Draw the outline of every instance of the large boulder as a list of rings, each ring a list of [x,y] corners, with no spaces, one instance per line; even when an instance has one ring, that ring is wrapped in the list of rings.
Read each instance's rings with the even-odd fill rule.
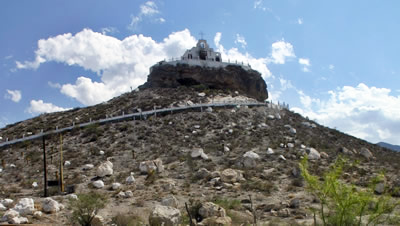
[[[195,148],[191,150],[191,156],[192,158],[196,158],[201,157],[203,159],[207,160],[208,158],[209,157],[205,154],[203,149],[201,148]]]
[[[373,158],[373,156],[372,152],[368,149],[364,147],[362,149],[361,147],[360,153],[363,157],[369,160]]]
[[[244,180],[242,173],[233,169],[229,168],[224,170],[223,170],[220,175],[221,181],[225,183],[233,183],[240,182]]]
[[[170,88],[175,88],[179,86],[184,86],[203,85],[210,88],[235,91],[258,100],[263,101],[268,98],[267,86],[260,73],[252,69],[248,70],[243,69],[241,66],[235,65],[229,65],[222,68],[215,68],[195,66],[190,66],[186,64],[171,65],[167,64],[160,64],[152,67],[146,83],[138,88],[140,89],[153,87]]]
[[[19,214],[23,216],[33,214],[34,210],[34,200],[31,198],[23,198],[14,206],[13,210],[17,211]]]
[[[204,225],[221,226],[228,226],[232,225],[232,219],[228,216],[224,216],[226,217],[213,217],[207,218],[201,222],[203,226]],[[247,224],[250,225],[252,224]]]
[[[215,204],[211,202],[205,202],[207,203],[203,203],[202,205],[199,209],[199,214],[203,219],[211,217],[226,217],[226,213],[225,209],[216,204]]]
[[[150,173],[151,172],[155,171],[159,173],[163,172],[164,171],[164,167],[161,159],[155,159],[157,160],[152,160],[140,162],[139,168],[141,173],[146,174]]]
[[[2,199],[4,200],[0,200],[0,203],[4,205],[5,207],[10,208],[12,205],[14,201],[11,199]]]
[[[242,162],[244,167],[247,168],[254,168],[257,164],[257,163],[260,158],[260,156],[256,153],[253,151],[247,151],[243,156]]]
[[[94,187],[99,189],[104,187],[104,182],[102,180],[99,180],[95,181],[92,183]]]
[[[319,152],[317,150],[313,148],[310,148],[307,150],[308,154],[308,159],[311,160],[317,160],[321,158],[321,156]]]
[[[12,209],[11,209],[7,211],[6,211],[3,216],[2,215],[1,221],[6,222],[10,222],[11,220],[12,219],[16,217],[19,217],[19,212],[16,211]]]
[[[168,226],[175,226],[180,224],[181,215],[180,210],[173,207],[168,206],[156,205],[151,213],[149,217],[149,224],[152,226],[157,226],[161,225]]]
[[[113,173],[113,164],[109,161],[108,160],[105,162],[100,164],[98,167],[96,172],[96,176],[100,177],[111,176]]]
[[[57,201],[53,200],[54,199],[47,197],[49,198],[45,198],[42,203],[42,208],[43,212],[48,213],[54,213],[59,212],[62,208],[63,210],[63,205],[58,203]]]

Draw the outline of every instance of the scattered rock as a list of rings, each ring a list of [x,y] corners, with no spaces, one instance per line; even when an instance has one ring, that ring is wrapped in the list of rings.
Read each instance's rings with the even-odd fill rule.
[[[320,154],[317,150],[313,148],[310,148],[307,150],[308,154],[308,159],[311,160],[317,160],[321,158]]]
[[[157,226],[161,225],[168,226],[176,226],[180,224],[181,214],[179,210],[173,207],[168,206],[156,205],[151,213],[149,217],[149,224],[152,226]]]
[[[199,169],[196,173],[196,178],[203,179],[207,179],[211,177],[211,175],[210,170],[209,172],[206,168],[203,168]]]
[[[207,158],[209,157],[205,154],[203,149],[201,148],[194,148],[193,150],[192,148],[191,155],[192,158],[196,158],[200,157],[205,160],[209,159]]]
[[[44,214],[40,211],[36,211],[33,213],[33,217],[37,219],[40,219],[43,215]]]
[[[243,181],[244,179],[241,173],[233,169],[232,169],[229,168],[222,171],[220,177],[221,175],[221,181],[225,183],[234,183]]]
[[[12,218],[9,222],[9,223],[14,224],[25,224],[29,222],[27,218],[25,217],[16,217]]]
[[[96,176],[100,177],[111,176],[113,173],[113,164],[109,161],[108,160],[105,162],[100,164],[98,168],[97,167]]]
[[[291,200],[289,204],[289,207],[292,208],[299,208],[300,206],[300,200],[299,198],[295,198]]]
[[[290,128],[290,133],[294,134],[294,136],[297,132],[295,128]]]
[[[275,118],[275,116],[273,115],[269,115],[266,117],[270,120],[274,120]]]
[[[94,165],[92,164],[86,164],[83,166],[83,170],[90,170],[94,168]]]
[[[94,187],[99,189],[104,187],[104,182],[102,180],[99,180],[95,181],[92,183]]]
[[[100,156],[101,155],[104,155],[106,153],[103,151],[99,151]]]
[[[71,162],[69,161],[65,161],[64,163],[64,167],[65,165],[66,167],[71,165]]]
[[[172,179],[161,179],[157,181],[161,184],[161,188],[165,191],[166,191],[166,192],[175,190],[176,182]]]
[[[13,202],[13,200],[11,199],[3,199],[5,200],[1,200],[0,203],[4,205],[5,207],[10,208],[12,206]]]
[[[274,154],[274,152],[272,148],[268,148],[267,150],[267,154],[270,155]]]
[[[37,188],[38,186],[37,182],[33,182],[32,185],[33,188]]]
[[[7,211],[6,211],[3,216],[1,220],[1,221],[6,222],[10,222],[11,220],[12,219],[16,217],[19,217],[19,212],[16,211],[12,209],[11,209]]]
[[[129,190],[125,192],[125,197],[128,198],[133,197],[133,192],[130,190]]]
[[[34,210],[34,200],[31,198],[23,198],[14,206],[13,210],[17,211],[21,216],[24,216],[32,214]]]
[[[368,149],[364,147],[362,149],[361,147],[360,153],[363,157],[369,160],[373,158],[373,156],[372,152]]]
[[[329,157],[329,155],[325,152],[320,152],[320,154],[321,158],[326,159],[330,158]]]
[[[161,173],[164,171],[164,167],[161,159],[154,159],[156,160],[148,161],[144,161],[140,163],[139,168],[141,173],[147,174],[153,171],[156,171],[157,173]]]
[[[246,168],[254,168],[257,164],[257,162],[260,158],[260,156],[256,153],[252,151],[247,151],[243,156],[243,166]]]
[[[231,149],[227,146],[224,146],[224,152],[229,152],[230,150]]]
[[[198,94],[199,97],[203,97],[207,95],[203,92],[199,93]]]
[[[226,214],[225,209],[211,202],[206,202],[205,204],[204,202],[199,210],[199,215],[203,217],[203,219],[211,217],[226,217]]]
[[[385,189],[385,183],[381,182],[377,184],[376,183],[375,190],[374,188],[375,193],[380,195],[381,193],[382,195]]]
[[[195,130],[196,129],[200,129],[200,125],[194,125]]]
[[[339,147],[339,152],[340,152],[346,155],[350,155],[354,153],[352,152],[345,147],[341,147],[340,149]]]
[[[224,226],[228,226],[232,225],[232,219],[230,217],[226,216],[224,217],[211,217],[206,219],[201,222],[203,224],[201,225]]]
[[[8,209],[4,206],[4,205],[0,203],[0,211],[4,211]]]
[[[282,160],[286,161],[286,159],[283,155],[279,155],[279,157],[278,158]]]
[[[75,194],[70,194],[66,196],[68,200],[69,199],[74,200],[78,200],[78,196]]]
[[[213,110],[212,107],[207,107],[205,111],[210,113],[214,111]]]
[[[178,200],[174,197],[176,196],[170,195],[168,196],[163,198],[161,202],[162,205],[164,206],[168,206],[176,208],[178,207]]]
[[[48,197],[47,199],[46,197],[42,203],[42,210],[46,213],[54,213],[59,212],[62,208],[63,210],[63,206],[56,201],[51,198]]]
[[[296,146],[292,143],[288,143],[287,146],[289,148],[294,148]]]
[[[127,184],[133,184],[135,181],[135,179],[133,175],[135,174],[132,172],[131,171],[130,176],[127,177],[125,181]],[[112,189],[115,190],[117,189]]]
[[[114,183],[112,183],[112,188],[111,186],[112,190],[117,190],[121,188],[121,184],[116,182]]]

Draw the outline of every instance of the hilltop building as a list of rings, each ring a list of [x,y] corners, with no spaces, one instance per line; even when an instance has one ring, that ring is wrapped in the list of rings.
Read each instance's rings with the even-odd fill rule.
[[[236,65],[241,67],[246,70],[250,70],[251,68],[249,64],[246,65],[241,62],[230,62],[230,60],[227,62],[222,62],[221,53],[213,51],[213,48],[210,48],[206,40],[200,39],[195,47],[190,49],[186,50],[182,57],[179,59],[172,59],[168,61],[164,60],[157,63],[150,68],[150,72],[152,72],[154,66],[164,65],[167,64],[176,66],[178,64],[187,64],[193,66],[210,67],[219,68],[223,68],[229,65]]]

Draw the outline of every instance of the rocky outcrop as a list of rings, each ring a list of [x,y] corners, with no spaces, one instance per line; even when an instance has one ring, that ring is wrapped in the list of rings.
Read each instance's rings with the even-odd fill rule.
[[[160,225],[171,226],[179,225],[181,216],[181,214],[179,210],[175,208],[167,206],[157,205],[156,205],[149,217],[149,224],[152,226],[156,226]]]
[[[254,70],[246,70],[239,66],[231,65],[227,66],[224,68],[211,68],[196,66],[191,66],[183,64],[178,64],[177,66],[165,65],[154,66],[151,73],[149,74],[147,82],[138,88],[141,89],[153,87],[168,88],[175,88],[179,86],[184,86],[203,85],[212,89],[226,89],[239,92],[256,99],[260,101],[263,101],[268,98],[267,86],[260,73]]]

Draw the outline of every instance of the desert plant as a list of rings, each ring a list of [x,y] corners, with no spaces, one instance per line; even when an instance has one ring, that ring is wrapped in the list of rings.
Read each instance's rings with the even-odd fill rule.
[[[78,195],[78,199],[74,200],[70,200],[70,209],[72,210],[72,214],[71,221],[74,223],[78,223],[79,225],[86,226],[90,226],[93,219],[100,209],[104,208],[107,201],[107,198],[103,195],[98,193],[92,192],[84,194],[80,194]]]
[[[339,157],[331,167],[329,171],[324,173],[322,178],[310,174],[308,170],[308,160],[306,156],[300,163],[301,173],[305,180],[308,190],[319,199],[320,206],[319,209],[311,209],[314,213],[314,223],[317,224],[316,219],[316,214],[318,214],[324,225],[363,225],[378,224],[389,220],[394,210],[400,203],[395,201],[388,195],[384,195],[378,196],[374,195],[374,188],[377,183],[372,182],[370,187],[362,189],[352,185],[347,184],[341,181],[342,169],[349,164],[347,160]],[[380,181],[378,178],[375,182]]]

